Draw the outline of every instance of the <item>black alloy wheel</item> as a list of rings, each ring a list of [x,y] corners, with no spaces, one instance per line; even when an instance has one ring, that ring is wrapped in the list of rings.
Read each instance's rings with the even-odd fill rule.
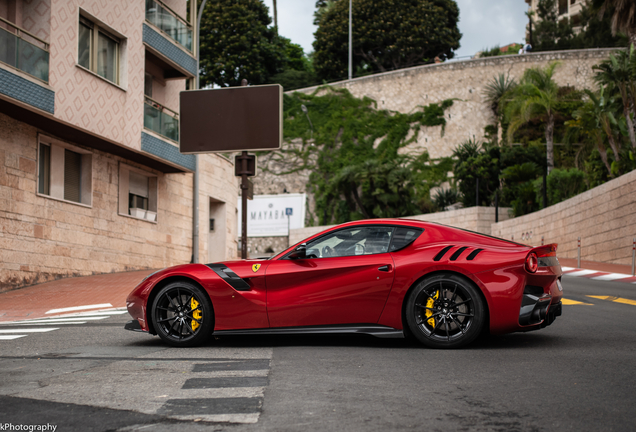
[[[151,312],[152,322],[155,330],[162,340],[170,345],[177,347],[188,347],[201,345],[210,339],[214,326],[214,317],[212,305],[206,293],[199,287],[192,283],[184,281],[177,281],[169,284],[161,289],[153,301]]]
[[[456,274],[438,274],[426,278],[419,282],[408,296],[406,307],[406,319],[410,330],[417,339],[425,345],[435,348],[457,348],[469,344],[479,336],[484,325],[486,313],[483,300],[473,283]]]

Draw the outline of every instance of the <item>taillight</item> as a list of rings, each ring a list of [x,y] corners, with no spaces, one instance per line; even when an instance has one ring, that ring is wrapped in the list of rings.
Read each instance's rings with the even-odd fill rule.
[[[526,260],[525,265],[526,270],[531,273],[535,273],[537,271],[538,267],[538,259],[537,255],[533,252],[532,252],[527,256]]]

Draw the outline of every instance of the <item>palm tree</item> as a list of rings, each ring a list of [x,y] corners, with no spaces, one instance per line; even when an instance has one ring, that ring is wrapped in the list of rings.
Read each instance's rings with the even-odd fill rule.
[[[594,79],[602,86],[615,86],[619,91],[623,106],[623,113],[625,117],[630,141],[633,148],[636,148],[636,135],[634,129],[634,120],[632,116],[636,113],[633,105],[636,101],[635,84],[636,55],[633,44],[629,51],[620,51],[615,57],[612,53],[609,59],[592,68],[597,71]]]
[[[546,123],[545,129],[547,170],[549,174],[554,167],[554,137],[555,117],[558,113],[556,109],[557,104],[563,101],[563,97],[559,93],[559,88],[553,79],[554,72],[559,63],[553,62],[544,69],[536,68],[530,68],[525,71],[521,82],[511,93],[511,100],[507,101],[506,114],[510,120],[507,134],[509,142],[512,142],[514,134],[522,125],[536,119],[545,119]]]
[[[611,25],[612,35],[616,35],[617,32],[623,32],[629,37],[631,45],[636,45],[636,2],[633,0],[594,0],[594,6],[599,7],[599,16],[601,19],[607,10],[607,9],[614,8],[614,12],[611,21]]]
[[[509,76],[501,73],[492,79],[484,88],[483,94],[485,101],[489,103],[497,122],[498,140],[500,143],[501,139],[501,133],[502,129],[501,125],[502,103],[504,95],[509,92],[517,86],[517,84],[513,77],[511,80]]]
[[[618,124],[613,113],[617,108],[616,102],[611,96],[612,92],[612,88],[601,87],[598,95],[588,90],[584,90],[589,99],[585,104],[573,113],[573,120],[569,121],[565,123],[568,128],[566,139],[569,141],[575,140],[584,144],[576,156],[580,156],[583,153],[590,153],[590,146],[594,146],[598,149],[601,159],[606,167],[610,176],[612,175],[612,170],[609,162],[605,145],[606,138],[612,149],[616,161],[620,161],[620,138],[617,139],[616,132]]]

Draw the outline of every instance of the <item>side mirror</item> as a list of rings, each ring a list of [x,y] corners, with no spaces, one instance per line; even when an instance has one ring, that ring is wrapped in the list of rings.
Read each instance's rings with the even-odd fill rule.
[[[306,258],[306,243],[302,243],[297,247],[295,249],[288,257],[290,259],[302,259]]]

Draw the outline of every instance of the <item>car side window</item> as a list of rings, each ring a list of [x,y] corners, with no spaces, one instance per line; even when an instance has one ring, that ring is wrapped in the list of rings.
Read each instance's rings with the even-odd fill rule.
[[[373,227],[355,227],[337,231],[315,240],[307,244],[306,254],[307,258],[345,257],[346,256],[379,254],[388,252],[391,239],[394,229],[393,227],[371,226]]]
[[[393,252],[404,248],[413,242],[423,232],[421,229],[408,227],[399,227],[401,228],[396,228],[393,237],[392,242],[390,246],[390,251]]]

